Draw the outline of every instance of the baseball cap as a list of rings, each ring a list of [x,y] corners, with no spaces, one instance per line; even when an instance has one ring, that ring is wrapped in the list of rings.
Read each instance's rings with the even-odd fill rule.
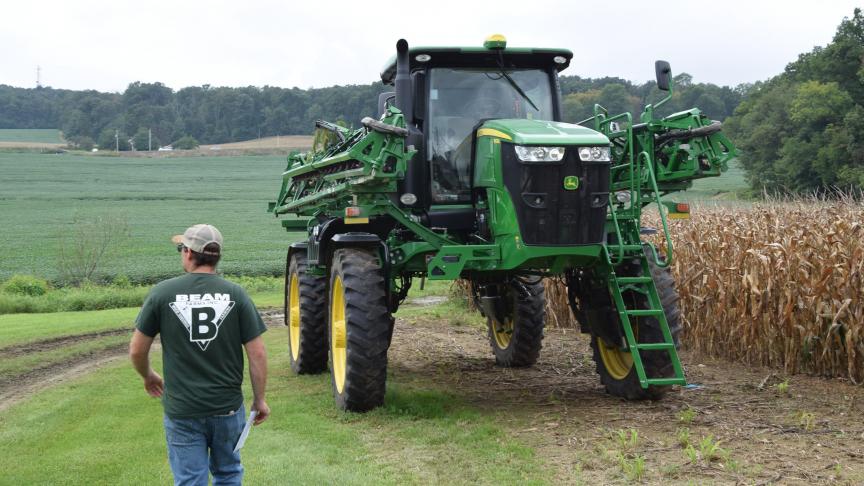
[[[176,235],[172,237],[171,241],[176,244],[181,243],[194,252],[212,255],[219,255],[222,249],[223,241],[221,233],[218,229],[211,225],[205,224],[197,224],[190,227],[181,235]],[[204,251],[204,248],[211,243],[218,244],[219,250],[215,252],[209,251]]]

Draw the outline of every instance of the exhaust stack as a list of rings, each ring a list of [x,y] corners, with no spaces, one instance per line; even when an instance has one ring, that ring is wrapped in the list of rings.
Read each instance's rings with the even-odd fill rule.
[[[396,62],[396,73],[394,81],[396,96],[396,106],[404,115],[406,125],[410,128],[413,123],[413,111],[412,84],[410,76],[409,59],[409,49],[408,42],[404,39],[400,39],[396,45],[397,49]]]

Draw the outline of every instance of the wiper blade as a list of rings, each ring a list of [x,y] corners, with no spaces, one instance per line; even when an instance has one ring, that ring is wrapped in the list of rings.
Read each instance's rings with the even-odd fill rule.
[[[535,104],[522,89],[512,78],[506,71],[503,67],[500,67],[500,72],[507,80],[514,89],[538,112],[540,111],[538,107]]]

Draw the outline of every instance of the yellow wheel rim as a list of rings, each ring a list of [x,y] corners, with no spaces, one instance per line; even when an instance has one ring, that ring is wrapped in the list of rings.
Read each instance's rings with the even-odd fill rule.
[[[612,378],[618,380],[623,380],[630,372],[633,366],[633,359],[630,351],[622,351],[616,346],[609,346],[602,338],[597,337],[597,344],[601,358],[607,371]]]
[[[296,361],[299,357],[300,337],[300,313],[299,290],[299,282],[296,274],[291,275],[289,287],[289,325],[290,349],[292,358]]]
[[[514,322],[512,318],[508,319],[502,324],[493,319],[491,320],[492,332],[495,342],[500,349],[506,349],[509,345],[511,341],[514,328]]]
[[[345,305],[344,290],[341,279],[338,275],[334,280],[332,285],[331,304],[331,339],[332,371],[337,393],[342,393],[344,386],[346,373],[347,355],[347,329],[345,315]]]

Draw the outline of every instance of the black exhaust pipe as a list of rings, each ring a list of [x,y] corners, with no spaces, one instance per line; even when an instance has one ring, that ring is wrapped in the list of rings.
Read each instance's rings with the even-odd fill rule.
[[[413,110],[414,106],[414,89],[410,71],[409,49],[408,42],[401,38],[397,43],[396,68],[396,74],[394,80],[396,99],[395,106],[402,112],[409,133],[405,142],[406,148],[412,147],[418,150],[418,154],[408,163],[404,180],[400,186],[400,194],[413,194],[416,198],[416,202],[409,204],[400,201],[401,205],[417,209],[428,209],[428,203],[429,179],[426,165],[421,162],[424,156],[424,152],[422,148],[423,138],[414,122]]]
[[[404,39],[399,39],[396,45],[397,50],[396,61],[396,73],[394,81],[396,96],[396,106],[403,114],[405,119],[406,125],[410,126],[413,122],[413,111],[412,84],[410,76],[409,57],[409,49],[408,42]]]

